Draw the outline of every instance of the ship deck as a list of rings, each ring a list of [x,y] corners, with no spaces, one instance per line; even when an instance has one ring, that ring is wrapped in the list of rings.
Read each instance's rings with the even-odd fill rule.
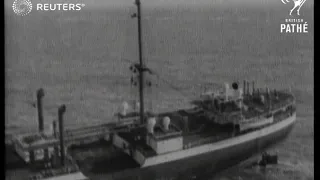
[[[211,121],[205,116],[203,111],[199,110],[192,109],[188,110],[181,110],[169,113],[159,114],[157,122],[158,126],[162,118],[166,116],[170,117],[171,122],[183,130],[182,136],[183,136],[183,149],[194,147],[204,144],[211,143],[223,140],[231,137],[236,136],[268,126],[271,124],[266,125],[253,129],[247,130],[244,132],[235,132],[234,130],[235,126],[231,123],[223,124],[219,124]],[[250,118],[260,116],[269,113],[273,114],[274,120],[274,124],[284,119],[289,116],[291,109],[285,110],[283,112],[283,107],[290,104],[295,99],[290,94],[279,92],[277,92],[277,99],[274,94],[270,94],[270,102],[272,105],[270,111],[266,105],[260,104],[255,99],[251,97],[246,97],[243,102],[249,107],[248,111],[244,113],[244,117],[249,119]],[[119,133],[118,135],[133,145],[142,152],[145,157],[151,157],[156,155],[156,153],[153,149],[146,145],[145,139],[143,139],[136,141],[133,138],[132,133],[136,132],[125,132],[123,133]],[[186,131],[184,126],[183,117],[187,117],[188,121],[187,122],[188,130]],[[146,133],[146,129],[142,127],[135,130],[137,132],[141,133]]]

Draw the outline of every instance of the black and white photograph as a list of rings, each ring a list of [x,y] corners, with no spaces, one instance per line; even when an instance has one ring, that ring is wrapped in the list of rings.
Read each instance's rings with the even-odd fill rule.
[[[314,0],[4,0],[5,106],[5,179],[10,180],[314,180]]]

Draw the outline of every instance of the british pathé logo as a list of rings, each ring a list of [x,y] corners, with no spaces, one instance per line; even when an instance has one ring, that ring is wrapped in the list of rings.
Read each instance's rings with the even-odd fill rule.
[[[32,3],[28,0],[15,0],[13,3],[13,9],[14,13],[20,16],[24,16],[28,14],[32,11]]]
[[[306,21],[305,23],[303,19],[285,19],[285,21],[286,23],[280,25],[280,29],[281,33],[308,33],[308,25]]]
[[[295,19],[297,18],[288,18],[290,19],[285,19],[284,23],[280,24],[280,32],[283,33],[308,33],[308,23],[301,18]],[[300,10],[306,0],[282,0],[280,1],[284,4],[288,4],[292,1],[294,4],[293,8],[289,11],[289,15],[292,17],[294,15],[300,17]],[[295,9],[296,11],[296,15],[295,15],[294,11]]]
[[[294,3],[294,5],[292,9],[290,10],[289,15],[291,16],[293,11],[297,8],[297,15],[300,15],[300,10],[302,6],[305,2],[307,0],[292,0]],[[283,4],[286,4],[290,2],[289,0],[281,0]]]
[[[63,3],[57,3],[53,4],[43,3],[38,3],[37,5],[36,3],[35,10],[38,11],[79,11],[86,5],[84,4]],[[24,16],[30,13],[32,9],[32,4],[30,0],[14,0],[13,5],[13,9],[14,13],[20,16]]]

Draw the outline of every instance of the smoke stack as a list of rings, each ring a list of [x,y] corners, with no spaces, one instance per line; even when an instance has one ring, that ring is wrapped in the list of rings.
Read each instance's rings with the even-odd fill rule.
[[[38,118],[38,124],[39,132],[43,132],[44,130],[44,125],[43,114],[42,99],[44,96],[44,91],[41,87],[39,90],[38,88],[36,95],[37,93],[37,102]]]
[[[60,141],[60,147],[61,161],[61,165],[64,166],[65,164],[65,158],[64,141],[64,131],[63,118],[63,114],[64,114],[66,110],[66,106],[65,105],[61,105],[58,110],[59,125]]]

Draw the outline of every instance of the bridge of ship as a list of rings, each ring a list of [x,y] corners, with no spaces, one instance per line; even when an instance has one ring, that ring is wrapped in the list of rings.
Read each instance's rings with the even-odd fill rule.
[[[289,106],[293,104],[295,100],[293,95],[291,93],[283,91],[278,91],[270,93],[266,91],[266,92],[259,91],[260,93],[251,94],[247,94],[243,96],[243,104],[246,108],[246,109],[237,107],[235,101],[229,101],[224,103],[225,107],[223,111],[219,111],[215,106],[212,99],[204,100],[196,100],[191,102],[199,107],[205,112],[206,116],[213,120],[215,122],[219,124],[225,124],[232,123],[237,124],[240,122],[244,122],[249,121],[251,122],[272,114],[280,109],[285,109]],[[261,95],[265,97],[267,102],[263,103],[260,100]]]

